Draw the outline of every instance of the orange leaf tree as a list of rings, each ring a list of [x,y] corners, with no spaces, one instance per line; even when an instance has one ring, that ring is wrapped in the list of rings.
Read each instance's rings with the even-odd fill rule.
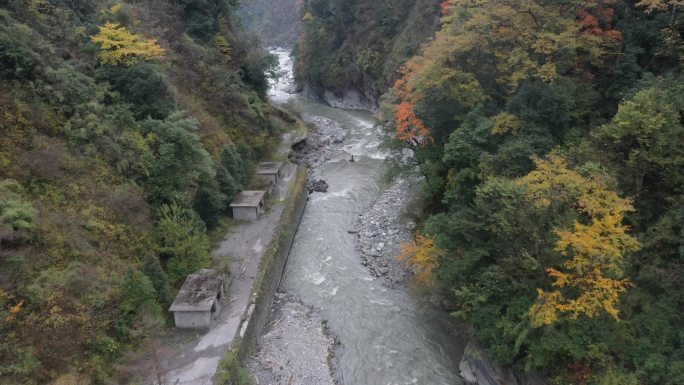
[[[433,280],[433,273],[438,265],[438,258],[444,251],[435,246],[434,238],[417,233],[411,242],[402,244],[402,250],[400,254],[397,258],[405,263],[407,267],[412,268],[416,274],[415,278],[419,282],[426,284],[430,284]]]

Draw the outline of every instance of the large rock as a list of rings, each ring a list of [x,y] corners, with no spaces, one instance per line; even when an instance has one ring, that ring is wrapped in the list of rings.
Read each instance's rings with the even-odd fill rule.
[[[308,183],[308,189],[309,193],[317,192],[321,192],[325,193],[327,192],[329,187],[325,180],[320,179],[318,180],[310,180]]]
[[[307,139],[305,138],[293,144],[291,147],[293,151],[300,151],[304,150],[307,145]]]
[[[318,86],[313,86],[309,84],[300,84],[295,84],[295,89],[307,98],[320,101],[332,107],[348,110],[360,110],[374,113],[378,112],[378,104],[374,97],[365,95],[365,93],[350,89],[344,90],[333,90]]]
[[[349,110],[359,110],[368,111],[374,113],[378,111],[377,103],[376,103],[371,99],[355,90],[346,90],[336,93],[326,89],[321,98],[331,107]]]
[[[466,385],[546,385],[547,383],[538,373],[532,373],[516,374],[510,368],[502,366],[488,357],[486,351],[475,342],[470,342],[466,347],[463,357],[459,365],[460,374],[463,380]]]

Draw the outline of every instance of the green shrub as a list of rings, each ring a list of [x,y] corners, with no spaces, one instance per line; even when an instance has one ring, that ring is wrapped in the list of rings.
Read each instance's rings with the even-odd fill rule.
[[[19,23],[12,18],[6,10],[0,10],[0,77],[19,80],[29,80],[35,78],[37,72],[45,65],[44,58],[49,57],[51,53],[45,44],[43,39],[38,36],[29,26]]]
[[[226,12],[233,1],[221,0],[176,0],[183,6],[187,22],[187,31],[191,36],[196,37],[203,41],[209,41],[219,29],[219,17]]]
[[[227,353],[221,361],[214,382],[218,385],[249,385],[253,384],[253,381],[248,370],[243,366],[236,354],[237,353],[230,351],[232,352]]]
[[[236,189],[240,190],[247,180],[248,176],[248,161],[245,160],[244,155],[239,152],[237,147],[233,144],[229,144],[224,150],[221,159],[221,163],[227,174],[223,174],[226,178],[231,177],[235,184]]]
[[[149,118],[162,120],[168,117],[176,108],[175,94],[171,86],[166,78],[154,64],[142,62],[131,66],[106,66],[100,70],[99,76],[111,84],[113,90],[119,92],[124,101],[128,103],[136,118],[141,119]]]
[[[142,123],[142,131],[144,135],[153,135],[155,141],[150,145],[157,150],[154,154],[155,161],[151,165],[148,178],[145,183],[150,201],[157,205],[176,203],[186,206],[190,205],[199,185],[200,177],[204,175],[215,176],[215,172],[212,167],[213,162],[196,133],[198,123],[193,119],[186,118],[180,113],[175,113],[165,120],[148,120]]]
[[[215,175],[207,174],[201,174],[198,183],[198,188],[193,205],[194,209],[199,215],[209,228],[214,227],[220,218],[221,214],[224,213],[227,205],[227,197],[222,191]]]
[[[157,227],[157,236],[160,254],[167,263],[167,273],[173,286],[178,287],[185,279],[189,275],[200,269],[209,267],[209,260],[210,242],[204,225],[194,212],[183,208],[177,205],[163,205],[159,211],[159,219]]]
[[[32,204],[28,202],[21,196],[22,188],[15,180],[2,180],[0,183],[0,229],[4,229],[21,237],[27,236],[34,229],[35,221],[38,211]]]
[[[119,331],[124,333],[128,336],[134,336],[138,337],[149,333],[150,325],[156,320],[160,319],[161,315],[161,309],[157,300],[157,294],[151,281],[146,275],[139,271],[130,268],[127,272],[120,286],[121,298],[119,305],[120,316],[118,317]]]
[[[95,79],[84,74],[82,69],[75,68],[73,65],[67,64],[59,67],[57,70],[48,70],[46,76],[49,80],[51,84],[49,90],[54,101],[59,104],[60,108],[66,117],[70,117],[79,107],[95,101],[101,102],[108,93],[108,88],[106,84],[99,84],[95,82]]]
[[[143,261],[142,270],[145,275],[149,278],[155,290],[157,303],[159,303],[163,310],[169,307],[173,300],[168,276],[163,269],[157,257],[156,256],[148,255]]]

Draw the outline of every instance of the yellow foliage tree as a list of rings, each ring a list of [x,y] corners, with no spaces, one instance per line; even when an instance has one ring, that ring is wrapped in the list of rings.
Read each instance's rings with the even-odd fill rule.
[[[620,47],[622,36],[618,31],[602,29],[593,13],[600,13],[606,20],[612,20],[612,10],[604,12],[603,7],[611,0],[599,1],[571,0],[560,6],[554,2],[535,0],[447,0],[442,3],[442,27],[420,53],[407,62],[402,70],[402,77],[395,83],[397,136],[402,141],[411,142],[427,136],[434,128],[423,123],[418,105],[425,101],[434,102],[436,94],[444,102],[451,103],[454,116],[463,114],[489,98],[483,85],[492,80],[512,94],[523,82],[530,79],[539,79],[548,83],[556,81],[559,77],[571,74],[593,77],[592,71],[601,66],[609,54]],[[499,117],[494,134],[513,133],[519,128],[519,120],[508,115]],[[429,94],[433,99],[426,99]]]
[[[142,36],[131,33],[125,27],[115,23],[108,22],[99,27],[99,32],[95,35],[91,37],[92,41],[100,46],[100,51],[97,56],[102,64],[123,65],[129,65],[134,64],[142,60],[157,59],[163,57],[165,53],[165,49],[160,46],[156,40],[152,39],[146,39]]]
[[[664,11],[670,9],[674,11],[679,7],[684,6],[684,1],[680,0],[640,0],[636,2],[638,6],[646,8],[647,12],[651,13],[655,11]]]
[[[421,283],[428,284],[432,283],[432,274],[438,265],[438,257],[444,251],[435,246],[433,238],[417,233],[412,242],[401,244],[402,251],[397,258],[405,263],[407,267],[414,269],[416,273],[416,280]]]
[[[584,220],[575,222],[571,230],[556,230],[559,237],[554,250],[568,259],[562,266],[564,271],[551,268],[546,271],[554,281],[553,285],[558,289],[549,292],[539,289],[537,301],[529,311],[533,326],[538,327],[554,323],[563,314],[575,319],[581,315],[593,318],[604,311],[616,319],[620,311],[616,308],[620,294],[633,285],[628,279],[622,279],[621,265],[624,254],[640,249],[635,238],[627,233],[629,228],[622,223],[626,213],[634,210],[630,200],[622,198],[608,188],[605,180],[597,176],[584,177],[576,171],[570,169],[563,158],[551,155],[547,160],[535,159],[536,169],[517,181],[526,187],[529,198],[537,205],[546,207],[557,201],[572,206]]]
[[[439,46],[453,58],[470,55],[479,55],[492,53],[496,59],[495,63],[499,78],[498,82],[508,87],[512,92],[524,79],[537,78],[551,83],[558,77],[558,68],[570,65],[580,65],[584,63],[600,64],[608,50],[612,51],[621,42],[621,36],[616,35],[606,36],[586,32],[586,26],[578,21],[578,16],[601,6],[603,2],[578,0],[566,1],[562,7],[555,3],[536,0],[503,1],[499,0],[459,0],[449,1],[443,22],[443,27],[426,51],[433,50]]]
[[[523,124],[521,120],[516,115],[506,112],[504,112],[497,115],[492,119],[494,124],[491,133],[494,135],[503,135],[508,133],[515,134],[519,131]]]

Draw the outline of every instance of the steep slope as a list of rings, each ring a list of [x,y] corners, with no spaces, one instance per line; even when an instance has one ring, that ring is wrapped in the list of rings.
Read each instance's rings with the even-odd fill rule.
[[[292,47],[296,42],[301,33],[301,28],[299,10],[301,0],[284,0],[280,1],[264,0],[252,0],[242,5],[239,10],[238,14],[245,28],[250,31],[258,35],[264,47]]]
[[[441,29],[424,49],[407,63],[402,76],[385,100],[397,148],[412,149],[416,157],[409,169],[419,168],[424,178],[422,193],[423,207],[414,213],[422,222],[412,244],[405,246],[402,258],[448,300],[454,315],[474,326],[476,336],[487,345],[491,356],[522,371],[538,370],[557,384],[678,384],[684,382],[684,349],[681,331],[684,326],[684,276],[682,224],[684,180],[684,79],[682,72],[684,17],[674,1],[559,1],[446,0]]]
[[[351,107],[371,108],[377,106],[377,100],[399,75],[398,71],[403,62],[417,53],[419,46],[433,34],[438,26],[439,1],[429,0],[392,0],[383,2],[360,0],[336,0],[330,1],[308,0],[303,2],[301,9],[303,33],[295,50],[296,59],[295,74],[297,83],[310,94],[336,104],[336,99],[350,96],[348,90],[359,95],[351,96]],[[346,102],[342,100],[339,104],[344,107]]]
[[[224,216],[228,200],[248,182],[254,160],[268,155],[284,123],[272,115],[265,97],[267,82],[265,73],[271,69],[275,59],[256,49],[255,39],[233,25],[235,3],[216,0],[187,0],[115,2],[34,0],[4,2],[0,15],[0,235],[0,384],[60,383],[130,383],[132,379],[121,376],[122,355],[165,326],[166,310],[175,290],[189,272],[208,265],[209,240],[206,232]]]

